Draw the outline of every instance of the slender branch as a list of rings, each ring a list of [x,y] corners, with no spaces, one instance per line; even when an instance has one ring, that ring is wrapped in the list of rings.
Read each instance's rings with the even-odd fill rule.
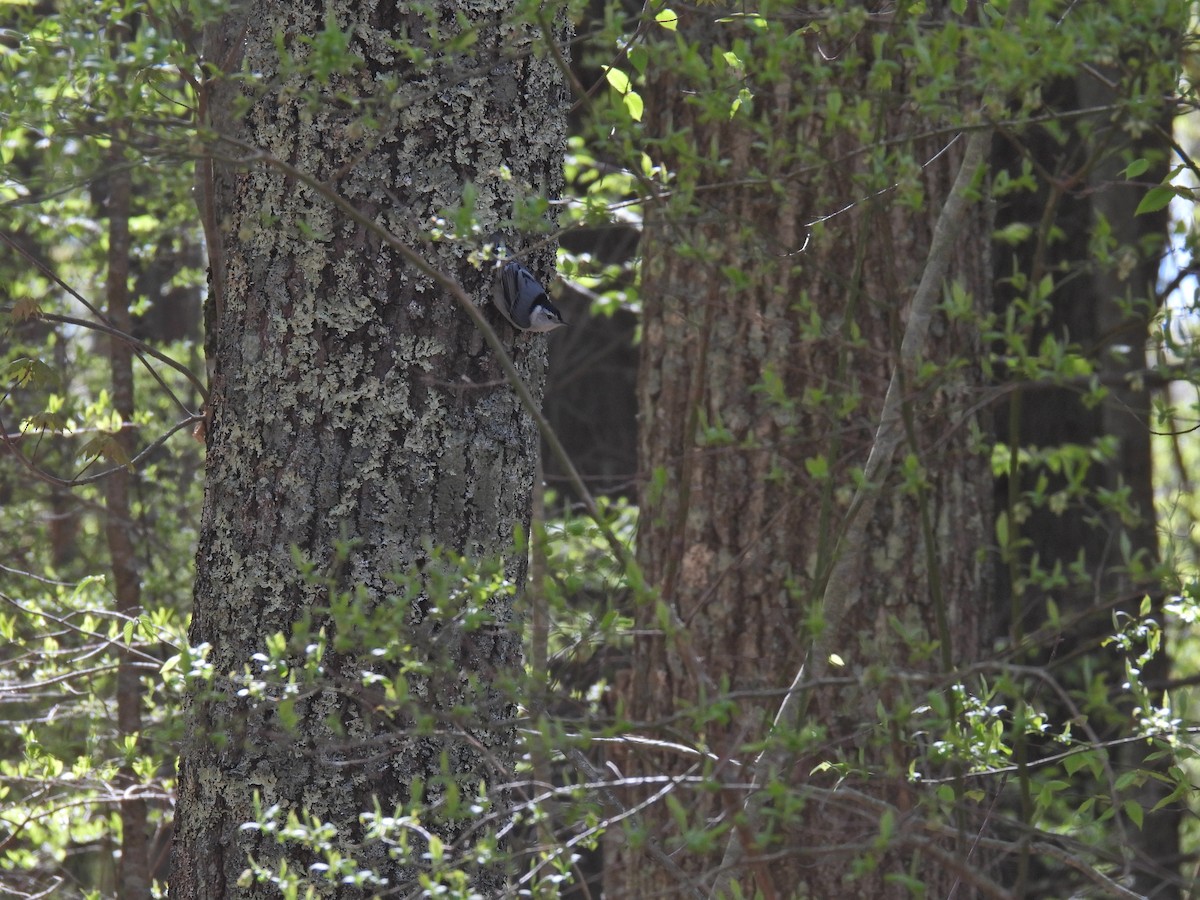
[[[94,321],[38,311],[36,317],[45,320],[77,325],[96,330],[125,341],[134,351],[141,363],[159,383],[181,410],[188,411],[186,406],[178,399],[152,366],[144,358],[144,354],[153,357],[182,373],[196,388],[202,397],[207,398],[207,390],[199,379],[186,367],[115,326],[111,319],[98,309],[55,272],[0,230],[0,238],[36,268],[96,316],[98,321]],[[0,307],[0,311],[11,312],[11,307]],[[124,171],[115,167],[114,172]]]
[[[207,399],[208,390],[196,374],[186,366],[160,351],[127,333],[105,322],[99,322],[66,315],[40,312],[37,317],[44,320],[88,328],[108,335],[126,343],[138,353],[154,358],[183,375],[203,399]],[[180,411],[191,414],[193,411],[171,394]],[[142,360],[147,369],[153,373],[155,370]]]
[[[9,434],[0,419],[0,444],[9,450],[37,479],[57,487],[71,488],[98,482],[125,468],[134,468],[179,431],[202,421],[204,417],[198,414],[189,414],[189,416],[178,422],[162,435],[126,463],[108,468],[91,476],[62,479],[45,472],[20,452],[12,435]]]
[[[106,647],[120,648],[125,646],[123,636],[116,638],[72,624],[67,618],[53,615],[45,610],[26,605],[4,593],[0,592],[0,602],[9,604],[23,615],[40,619],[54,623],[68,631],[99,642],[99,646]],[[82,611],[89,617],[102,618],[106,616],[124,622],[135,621],[120,614],[98,609],[89,609]],[[144,662],[157,668],[162,666],[162,660],[156,656],[142,651],[135,645],[129,645],[141,656]],[[158,641],[176,647],[170,635],[163,630],[159,629]]]

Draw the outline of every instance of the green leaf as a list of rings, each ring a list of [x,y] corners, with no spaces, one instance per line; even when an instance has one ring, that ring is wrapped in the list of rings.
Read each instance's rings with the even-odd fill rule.
[[[823,480],[827,478],[829,474],[829,467],[827,458],[823,455],[806,458],[804,462],[806,470],[811,477],[817,480]]]
[[[630,91],[624,95],[623,99],[625,107],[631,118],[635,121],[641,121],[643,113],[644,107],[643,101],[640,94],[634,91]]]
[[[828,118],[835,119],[843,106],[843,96],[839,90],[833,89],[828,92],[826,100],[827,112]]]
[[[889,841],[894,834],[896,825],[895,816],[891,809],[885,810],[880,819],[880,837],[884,842]]]
[[[1126,168],[1123,173],[1126,179],[1133,179],[1138,177],[1145,173],[1148,169],[1150,164],[1148,160],[1144,158],[1138,158],[1131,162]]]
[[[648,65],[649,57],[649,53],[645,47],[641,45],[633,46],[628,52],[627,58],[639,74],[644,74]]]
[[[430,834],[427,839],[428,850],[426,856],[435,862],[439,862],[445,857],[445,843],[435,834]]]
[[[1123,809],[1127,817],[1140,829],[1142,829],[1144,812],[1140,804],[1134,800],[1130,799],[1123,802]]]
[[[677,15],[671,8],[664,8],[655,14],[655,21],[666,30],[673,31],[677,31],[678,19]]]
[[[994,240],[1011,246],[1019,244],[1027,240],[1033,234],[1033,228],[1027,222],[1014,222],[993,233]]]
[[[1158,211],[1166,207],[1177,194],[1177,190],[1173,185],[1165,184],[1151,188],[1142,199],[1135,211],[1135,215]]]
[[[40,360],[31,358],[18,358],[0,370],[0,378],[4,381],[15,381],[17,385],[46,386],[53,388],[59,384],[59,376],[56,370]]]
[[[1125,772],[1118,776],[1115,782],[1115,789],[1118,791],[1125,791],[1136,784],[1140,784],[1143,778],[1143,773],[1136,770]]]
[[[742,88],[731,104],[729,118],[732,119],[736,114],[743,104],[749,102],[753,96],[748,89]]]
[[[631,83],[629,77],[622,70],[612,67],[604,67],[606,80],[615,90],[622,94],[627,93],[631,87]]]
[[[1063,759],[1063,767],[1067,775],[1073,776],[1089,762],[1087,753],[1069,753]]]

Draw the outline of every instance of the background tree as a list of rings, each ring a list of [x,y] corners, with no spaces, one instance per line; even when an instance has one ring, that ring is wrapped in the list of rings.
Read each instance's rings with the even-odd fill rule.
[[[1160,21],[1182,22],[1183,6],[1072,11],[1055,21],[1049,5],[1004,20],[944,3],[906,12],[847,2],[798,22],[786,13],[721,18],[685,14],[643,62],[650,154],[673,179],[664,200],[649,206],[645,241],[641,467],[649,476],[640,498],[639,556],[678,619],[646,606],[618,711],[632,722],[670,722],[669,728],[616,753],[618,768],[660,801],[635,846],[658,835],[699,883],[710,880],[722,853],[711,835],[732,828],[731,845],[772,861],[749,868],[760,891],[785,895],[797,884],[818,897],[853,889],[874,896],[903,895],[916,882],[935,893],[1013,883],[1019,893],[1061,890],[1065,875],[1053,860],[1034,889],[1026,849],[1012,872],[989,869],[969,841],[988,813],[967,803],[951,813],[906,780],[915,774],[957,782],[967,735],[947,733],[931,755],[920,753],[931,710],[963,716],[978,686],[928,678],[1003,664],[981,657],[978,624],[995,622],[1011,595],[992,595],[987,433],[980,362],[984,339],[1011,363],[999,376],[1022,393],[1025,380],[1046,387],[1086,374],[1122,389],[1083,396],[1098,430],[1070,430],[1078,415],[1038,402],[1036,414],[1053,428],[1022,430],[1019,447],[1067,441],[1061,452],[1095,461],[1078,527],[1045,544],[1015,539],[1022,511],[1046,504],[1040,460],[1013,462],[1043,486],[1001,505],[998,533],[1025,611],[1030,586],[1073,563],[1048,550],[1060,544],[1093,561],[1075,566],[1100,629],[1081,641],[1091,654],[1110,631],[1113,606],[1131,609],[1157,584],[1149,516],[1147,398],[1120,381],[1145,338],[1163,222],[1134,222],[1135,189],[1110,190],[1132,158],[1156,160],[1151,141],[1131,142],[1163,108],[1117,104],[1143,79],[1155,98],[1172,83]],[[1040,253],[1014,271],[1008,252],[997,267],[1007,293],[991,318],[990,229],[983,213],[952,213],[950,181],[973,123],[962,112],[1021,97],[1000,123],[1004,135],[1022,134],[1025,117],[1044,111],[1038,86],[1073,70],[1069,45],[1088,29],[1106,46],[1126,47],[1119,64],[1101,74],[1080,58],[1078,80],[1090,100],[1082,144],[1065,137],[1078,126],[1051,121],[1052,146],[1077,147],[1073,176],[1035,159],[1052,195],[1079,194],[1092,219],[1060,231],[1055,202],[1001,234]],[[1079,688],[1053,668],[1044,677],[1091,702],[1047,702],[1037,681],[1005,685],[1019,765],[1017,827],[1036,827],[1026,731],[1045,731],[1047,703],[1067,723],[1081,711],[1114,723],[1137,698],[1097,695],[1116,673]],[[788,769],[770,771],[770,841],[760,820],[738,816],[746,745],[765,737],[764,701],[803,660],[806,685],[843,674],[844,682],[818,690],[807,719],[781,715],[774,730]],[[614,894],[686,893],[688,885],[613,834],[618,863],[607,871]],[[1124,860],[1144,892],[1172,885],[1174,812],[1149,815],[1146,856]],[[1086,316],[1109,326],[1048,333],[1037,326],[1083,285],[1092,286]],[[1030,62],[996,54],[997,46],[1028,46],[1043,38],[1064,52]],[[956,822],[958,846],[943,831],[890,827],[901,816]],[[1135,824],[1171,792],[1169,785],[1133,800]],[[1118,456],[1088,447],[1089,435],[1124,435]],[[954,229],[950,268],[936,236],[938,215]],[[1027,638],[1028,619],[1012,637],[1018,657],[1048,637]],[[1144,784],[1155,777],[1121,750],[1112,755]],[[1065,232],[1096,255],[1057,254]],[[922,310],[932,274],[940,308],[930,321]],[[1001,196],[1021,196],[1029,183],[1008,177]],[[1101,330],[1125,350],[1080,340]],[[678,748],[695,745],[712,750],[706,765]],[[904,438],[889,476],[891,428]],[[884,395],[903,399],[890,423]]]
[[[1161,32],[1155,23],[1181,21],[1183,7],[1169,4],[1101,10],[1094,20],[1112,51],[1107,58],[1056,74],[1043,90],[1042,104],[1061,120],[1053,126],[1000,127],[993,157],[1010,187],[997,195],[996,308],[1018,323],[997,378],[1009,389],[995,410],[1001,477],[997,479],[997,505],[1001,531],[997,631],[1007,631],[1014,658],[1042,666],[1073,700],[1067,705],[1039,690],[1038,703],[1062,720],[1084,713],[1095,736],[1115,744],[1110,756],[1116,771],[1142,773],[1127,793],[1137,809],[1156,810],[1143,819],[1120,811],[1113,830],[1135,858],[1129,883],[1140,895],[1178,896],[1179,806],[1168,801],[1174,757],[1153,744],[1128,741],[1130,717],[1136,720],[1141,699],[1119,688],[1128,679],[1122,655],[1095,655],[1117,622],[1162,621],[1166,592],[1175,593],[1173,571],[1162,566],[1155,516],[1151,434],[1172,430],[1158,425],[1151,408],[1161,381],[1146,377],[1147,355],[1156,351],[1152,321],[1167,322],[1160,279],[1167,250],[1166,207],[1139,209],[1147,184],[1167,175],[1172,109],[1164,104],[1127,105],[1132,85],[1143,79],[1167,91],[1175,76],[1160,61],[1175,58],[1175,37]],[[1145,683],[1164,687],[1170,670],[1167,648],[1162,645],[1139,665]],[[1020,759],[1058,753],[1037,739],[1015,748]],[[1061,873],[1036,863],[1021,877],[1057,883]],[[1027,797],[1018,816],[1029,822],[1033,809]],[[1031,291],[1037,283],[1053,289]]]
[[[806,646],[817,632],[847,662],[849,677],[813,706],[813,724],[783,737],[797,751],[784,784],[825,759],[839,768],[815,782],[829,788],[852,773],[848,759],[890,782],[881,792],[903,807],[916,799],[902,781],[909,763],[904,720],[875,724],[877,706],[912,710],[920,701],[876,665],[907,671],[910,685],[976,657],[989,487],[970,409],[981,380],[977,364],[960,360],[978,346],[977,312],[990,302],[986,255],[971,251],[988,242],[986,219],[976,209],[953,222],[954,246],[934,230],[963,161],[962,119],[950,112],[979,106],[966,92],[933,109],[901,102],[937,74],[944,91],[961,73],[950,67],[933,74],[912,61],[949,12],[934,6],[926,16],[874,16],[853,4],[833,15],[725,20],[685,13],[654,54],[645,121],[653,156],[675,179],[669,196],[647,210],[643,294],[647,298],[639,395],[644,418],[640,467],[649,475],[640,499],[639,556],[685,628],[636,641],[621,713],[636,722],[676,721],[664,738],[712,750],[708,767],[684,759],[689,778],[647,820],[652,835],[676,818],[667,850],[706,828],[725,836],[743,800],[744,771],[727,765],[765,737],[787,681],[806,659]],[[789,853],[789,866],[754,869],[767,895],[835,896],[880,818],[878,808],[835,804],[816,816],[799,816],[800,793],[782,800],[764,844],[753,831],[732,836],[762,854]],[[961,305],[939,311],[927,352],[901,362],[900,339],[914,310],[910,298],[930,269],[938,302],[944,276]],[[866,488],[879,502],[865,503],[854,487],[878,438],[877,427],[893,372],[904,403],[896,423],[906,434],[895,471],[885,461]],[[949,890],[957,873],[909,866],[914,848],[897,842],[854,890],[885,897],[897,872],[924,879],[935,894]],[[681,891],[673,876],[623,848],[609,874],[614,896],[640,896]],[[629,776],[684,771],[674,753],[631,750],[617,766]],[[842,612],[823,619],[822,599],[839,558],[854,559],[853,577],[835,576]],[[720,862],[724,841],[709,841],[710,852],[687,856],[688,871],[706,881]],[[977,150],[959,180],[963,194],[982,159]],[[727,65],[697,70],[684,60],[725,58]],[[648,630],[664,619],[649,606],[638,617]],[[822,59],[823,47],[837,47],[837,61]],[[797,84],[822,86],[798,97]]]

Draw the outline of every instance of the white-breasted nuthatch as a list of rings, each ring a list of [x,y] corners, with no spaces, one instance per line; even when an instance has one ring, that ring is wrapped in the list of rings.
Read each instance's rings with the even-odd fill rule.
[[[567,324],[534,275],[521,263],[509,260],[501,269],[493,294],[493,302],[508,321],[517,329],[534,332],[547,332]]]

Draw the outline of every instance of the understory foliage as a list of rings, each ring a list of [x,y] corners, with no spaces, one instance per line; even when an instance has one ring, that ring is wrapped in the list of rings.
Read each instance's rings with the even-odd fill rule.
[[[993,240],[976,248],[996,273],[994,302],[983,311],[961,284],[939,284],[933,329],[971,322],[980,348],[938,366],[917,359],[908,399],[935,403],[941,379],[978,367],[973,450],[995,477],[990,542],[976,549],[982,641],[976,654],[934,677],[892,659],[852,660],[851,648],[832,648],[829,679],[898,687],[860,728],[863,748],[889,747],[891,771],[828,743],[817,706],[794,727],[745,731],[731,748],[709,742],[751,707],[774,717],[798,673],[768,658],[755,696],[729,689],[727,660],[695,658],[689,622],[632,561],[640,511],[622,497],[592,499],[581,479],[539,498],[529,533],[514,534],[513,554],[531,554],[529,583],[508,583],[503,561],[430,546],[424,566],[391,574],[390,604],[379,606],[296,554],[296,567],[327,599],[319,614],[262,638],[261,650],[235,671],[216,671],[186,637],[202,489],[206,383],[201,305],[211,289],[205,258],[205,159],[273,166],[278,148],[236,147],[205,126],[200,31],[222,13],[213,3],[68,0],[42,6],[0,5],[0,894],[30,897],[138,896],[131,880],[146,875],[145,896],[167,891],[176,760],[186,696],[231,689],[269,716],[280,742],[296,727],[295,702],[323,691],[359,705],[441,758],[444,778],[410,786],[404,807],[358,809],[365,839],[355,844],[312,810],[264,805],[246,825],[290,852],[247,860],[239,890],[269,889],[284,897],[335,896],[351,884],[367,895],[472,897],[475,873],[503,869],[513,897],[599,896],[604,840],[617,836],[685,896],[707,895],[731,840],[744,852],[727,896],[789,896],[770,870],[793,851],[788,832],[825,803],[853,808],[864,824],[857,844],[831,848],[850,895],[898,847],[932,849],[887,879],[899,896],[922,896],[929,865],[959,873],[962,896],[1138,895],[1183,896],[1200,884],[1193,687],[1200,675],[1200,577],[1196,556],[1197,368],[1194,356],[1197,162],[1191,156],[1194,59],[1185,0],[972,2],[698,5],[685,12],[716,36],[705,52],[672,5],[518,4],[511,15],[541,36],[562,16],[575,22],[573,43],[515,42],[512,55],[551,55],[570,70],[576,100],[565,158],[568,197],[536,197],[501,216],[533,242],[563,240],[555,299],[580,316],[553,337],[554,392],[605,392],[592,376],[606,355],[587,344],[602,318],[640,313],[639,260],[617,236],[640,232],[649,203],[671,204],[663,227],[713,215],[705,197],[740,182],[782,195],[790,178],[836,177],[842,161],[807,152],[806,129],[823,130],[856,159],[858,201],[926,215],[921,148],[988,134],[990,162],[972,175],[970,199],[992,211]],[[821,449],[760,484],[729,484],[747,502],[798,475],[826,487],[832,536],[864,484],[869,447],[839,435],[873,434],[881,391],[831,364],[824,383],[797,393],[771,368],[752,386],[787,441],[808,441],[795,422],[829,422]],[[801,288],[788,301],[797,355],[835,361],[862,350],[887,315],[882,360],[899,359],[913,285],[899,284],[888,307],[817,308]],[[398,77],[438,79],[452,92],[468,69],[489,64],[464,22],[414,4],[395,43]],[[440,736],[467,732],[465,711],[444,699],[462,693],[480,703],[502,699],[521,735],[521,764],[502,775],[460,772]],[[631,647],[649,633],[666,638],[707,689],[660,721],[629,720],[614,685],[650,691],[654,673],[628,671]],[[796,245],[768,242],[773,222],[716,221],[711,230],[746,253],[719,273],[731,303],[772,265],[803,265],[807,244],[845,210],[817,205]],[[278,39],[287,69],[322,102],[359,60],[332,4],[313,4],[312,30]],[[646,138],[647,92],[667,82],[695,115],[770,151],[774,167],[743,169],[683,128]],[[453,242],[486,269],[498,253],[477,221],[486,199],[466,172],[460,196],[424,227],[428,241]],[[468,637],[518,626],[527,656],[524,678],[471,682],[455,664]],[[713,414],[708,398],[693,397],[695,447],[710,455],[775,452]],[[401,115],[385,90],[370,98],[344,96],[344,139],[370,144],[382,118]],[[606,763],[620,745],[687,759],[686,773],[637,778]],[[920,496],[931,468],[955,464],[905,441],[895,456],[907,493]],[[1084,325],[1070,288],[1108,272],[1110,319]],[[799,643],[809,647],[828,623],[816,593],[795,588]],[[901,108],[919,109],[934,131],[881,141],[879,122]],[[941,636],[888,620],[910,659],[937,659]],[[331,766],[390,752],[344,733],[328,748]],[[1129,445],[1153,447],[1153,509],[1137,501],[1146,466],[1123,469]],[[686,489],[666,467],[631,475],[652,499]],[[412,878],[390,884],[366,863],[382,847]],[[721,797],[711,820],[694,819],[682,787]],[[668,814],[650,830],[625,787]],[[517,625],[496,621],[494,600],[516,596]],[[767,113],[782,95],[793,105],[785,134]],[[337,178],[300,171],[331,204]],[[117,585],[134,572],[137,608],[122,607]],[[619,425],[591,422],[601,457]],[[720,561],[728,568],[779,563],[747,553]],[[850,70],[864,75],[857,94],[830,87]],[[707,249],[680,241],[676,253],[703,266]],[[562,233],[535,234],[558,203]],[[1120,184],[1132,203],[1091,203]],[[705,861],[699,881],[683,878],[687,857]],[[118,471],[129,479],[125,499],[107,489]],[[114,344],[133,353],[127,385]],[[761,758],[776,760],[765,780],[750,775]],[[1154,828],[1161,856],[1137,836]],[[371,210],[362,227],[387,230]],[[1118,405],[1117,420],[1088,418]]]

